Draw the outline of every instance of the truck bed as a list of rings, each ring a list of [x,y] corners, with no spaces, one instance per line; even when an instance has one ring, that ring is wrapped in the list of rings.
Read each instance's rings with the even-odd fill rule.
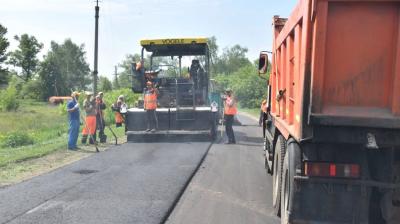
[[[275,34],[270,81],[271,89],[271,113],[279,125],[279,129],[285,137],[292,136],[298,140],[312,136],[312,127],[321,125],[332,126],[367,127],[388,129],[400,129],[400,0],[301,0],[287,21],[275,16],[274,21]]]

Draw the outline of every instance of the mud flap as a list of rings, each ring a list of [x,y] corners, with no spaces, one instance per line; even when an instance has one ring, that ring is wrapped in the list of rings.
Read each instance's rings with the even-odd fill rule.
[[[396,224],[400,223],[400,189],[395,189],[393,190],[389,190],[385,193],[384,194],[381,200],[381,205],[380,203],[383,220],[386,220],[386,224]],[[400,165],[397,165],[393,167],[395,171],[394,176],[394,180],[395,178],[398,182],[400,179]]]

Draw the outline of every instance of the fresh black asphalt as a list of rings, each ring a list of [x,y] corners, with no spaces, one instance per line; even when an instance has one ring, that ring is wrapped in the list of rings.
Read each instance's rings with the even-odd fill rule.
[[[280,219],[273,214],[272,201],[272,183],[271,178],[264,168],[263,149],[262,131],[254,118],[239,115],[238,118],[242,126],[234,126],[237,143],[236,145],[215,144],[211,147],[205,160],[189,185],[172,213],[168,219],[167,224],[276,224],[280,223]]]
[[[196,143],[130,143],[114,147],[109,150],[92,156],[44,175],[36,177],[16,185],[0,189],[0,223],[83,223],[87,224],[96,223],[144,223],[149,224],[162,222],[176,201],[210,147],[210,143],[206,142]]]

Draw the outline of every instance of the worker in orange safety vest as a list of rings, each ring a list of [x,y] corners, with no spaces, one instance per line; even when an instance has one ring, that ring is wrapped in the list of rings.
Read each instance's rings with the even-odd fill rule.
[[[116,127],[122,127],[122,125],[125,121],[124,115],[126,115],[127,110],[127,106],[123,95],[120,95],[117,100],[113,105],[112,103],[112,111],[116,112],[115,113],[115,119]]]
[[[147,127],[146,132],[155,132],[158,126],[158,121],[156,113],[157,103],[158,90],[154,87],[152,82],[150,81],[149,80],[146,84],[146,88],[144,92],[144,108],[146,112],[146,119]]]
[[[86,142],[89,135],[89,143],[91,144],[95,144],[96,138],[96,102],[92,92],[85,91],[87,92],[85,92],[86,98],[83,103],[83,107],[86,113],[85,122],[85,126],[82,130],[82,138],[81,140],[82,144],[86,144]]]
[[[224,112],[225,124],[225,128],[228,139],[229,140],[225,143],[228,144],[236,144],[235,136],[234,133],[233,128],[234,116],[235,116],[237,112],[237,108],[236,101],[233,96],[232,91],[232,90],[228,88],[225,92],[225,97],[223,97],[224,101]]]

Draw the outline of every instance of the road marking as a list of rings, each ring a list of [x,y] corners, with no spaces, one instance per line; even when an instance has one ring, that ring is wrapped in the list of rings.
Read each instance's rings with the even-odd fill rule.
[[[45,211],[64,204],[64,202],[60,201],[48,201],[44,203],[39,205],[40,206],[35,207],[27,212],[26,213],[26,214],[30,214],[38,211]]]

